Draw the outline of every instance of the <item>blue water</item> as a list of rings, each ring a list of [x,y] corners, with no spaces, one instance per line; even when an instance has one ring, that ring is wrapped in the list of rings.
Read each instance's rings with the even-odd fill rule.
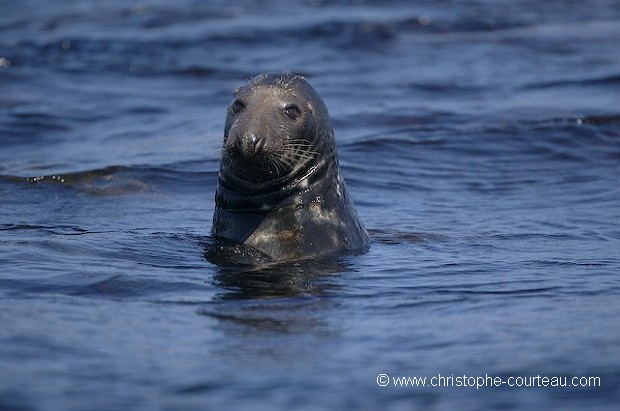
[[[307,1],[84,1],[0,0],[0,410],[403,409],[610,410],[620,402],[620,16],[618,1]],[[234,88],[259,72],[284,70],[303,73],[325,99],[333,121],[343,173],[358,211],[374,240],[369,253],[252,269],[214,266],[206,260],[225,111]],[[599,377],[599,387],[418,387],[378,386],[378,374],[394,377],[474,376],[513,377]]]

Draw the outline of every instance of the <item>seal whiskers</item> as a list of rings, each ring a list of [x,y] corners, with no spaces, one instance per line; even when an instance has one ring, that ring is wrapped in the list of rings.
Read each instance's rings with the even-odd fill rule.
[[[311,161],[320,154],[318,152],[313,150],[313,145],[309,140],[301,139],[295,139],[293,140],[287,140],[281,149],[278,153],[279,160],[288,165],[288,167],[292,168],[297,164],[304,162]]]

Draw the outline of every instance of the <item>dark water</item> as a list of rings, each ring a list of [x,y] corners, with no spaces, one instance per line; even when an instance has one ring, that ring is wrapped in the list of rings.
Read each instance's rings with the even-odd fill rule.
[[[620,402],[620,5],[615,1],[276,1],[38,1],[0,0],[0,410],[35,410],[380,409],[572,409],[609,410]],[[206,261],[225,109],[233,88],[257,73],[275,70],[303,72],[324,98],[332,116],[345,179],[374,242],[367,254],[284,265],[262,270],[219,268]],[[394,377],[472,376],[515,377],[599,377],[600,387],[412,387],[378,386],[378,374]]]

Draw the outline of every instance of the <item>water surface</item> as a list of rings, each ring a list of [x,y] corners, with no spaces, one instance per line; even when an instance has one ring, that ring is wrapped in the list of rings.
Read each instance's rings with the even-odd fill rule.
[[[620,108],[620,5],[612,0],[582,2],[414,1],[154,1],[8,1],[0,2],[0,346],[0,408],[10,410],[161,410],[247,409],[262,404],[273,409],[607,409],[620,402]],[[206,260],[226,105],[235,87],[262,71],[302,72],[324,98],[332,116],[344,176],[359,213],[375,239],[369,253],[258,268],[214,266]],[[600,377],[600,387],[401,387],[377,385],[378,374],[393,376],[523,376]]]

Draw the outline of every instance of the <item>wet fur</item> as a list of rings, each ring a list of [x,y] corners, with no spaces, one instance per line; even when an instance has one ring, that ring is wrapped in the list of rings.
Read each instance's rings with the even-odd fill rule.
[[[251,247],[277,261],[303,258],[346,251],[362,251],[368,248],[370,239],[348,195],[345,183],[341,175],[329,116],[323,101],[303,77],[286,73],[278,74],[267,73],[256,77],[235,91],[235,97],[228,109],[213,223],[212,235]],[[299,118],[287,118],[282,111],[292,106],[298,107],[300,114]]]

